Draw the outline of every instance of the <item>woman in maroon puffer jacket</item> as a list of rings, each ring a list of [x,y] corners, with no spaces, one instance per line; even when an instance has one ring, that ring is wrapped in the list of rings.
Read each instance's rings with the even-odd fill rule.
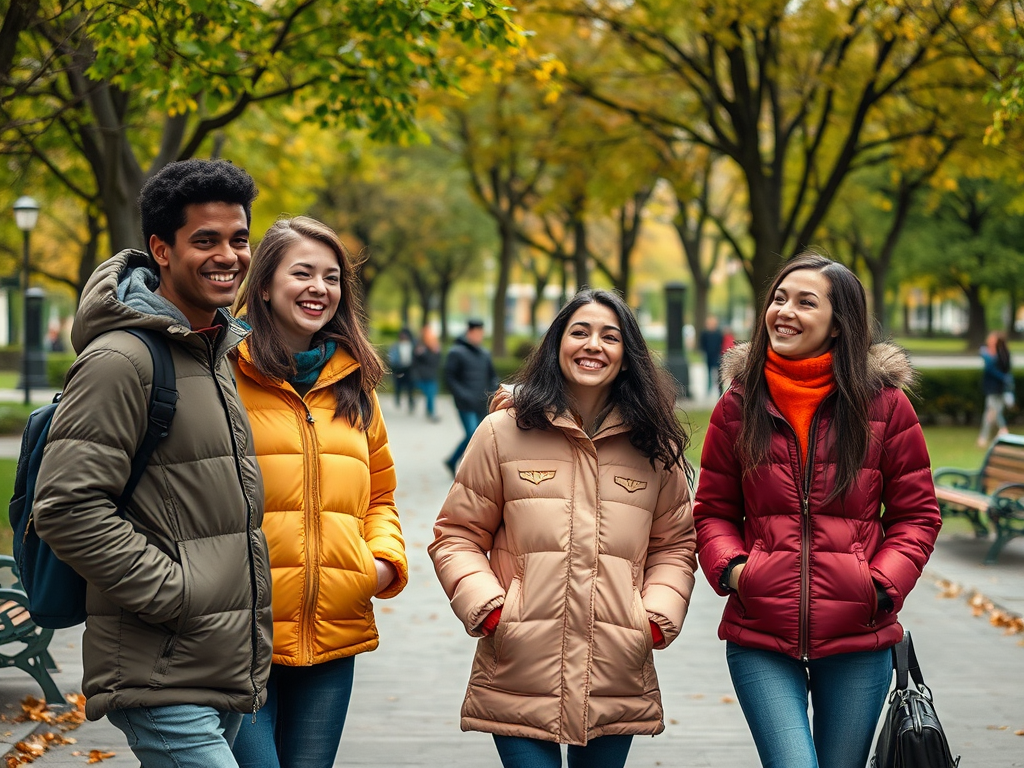
[[[704,445],[694,511],[701,567],[715,589],[729,598],[718,634],[725,641],[733,683],[764,766],[791,768],[864,768],[891,677],[890,648],[903,636],[896,614],[916,582],[932,550],[940,523],[925,442],[915,412],[902,390],[914,377],[905,353],[891,344],[872,344],[864,288],[845,266],[809,252],[786,262],[775,279],[751,343],[733,349],[723,362],[722,374],[734,381],[714,410]],[[808,696],[814,708],[813,729],[808,718]]]

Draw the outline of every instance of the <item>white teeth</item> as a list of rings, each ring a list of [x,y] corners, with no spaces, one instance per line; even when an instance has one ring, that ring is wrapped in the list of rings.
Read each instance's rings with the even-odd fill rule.
[[[586,359],[583,359],[576,362],[581,367],[592,370],[596,370],[604,367],[604,365],[598,361]]]
[[[221,273],[209,273],[205,275],[206,278],[216,282],[228,283],[234,280],[235,275],[231,273],[227,274]]]
[[[776,332],[781,335],[795,335],[799,332],[794,329],[786,327],[777,327]]]
[[[303,308],[308,309],[315,311],[320,311],[326,308],[321,304],[310,303],[304,302],[300,302],[299,306]]]

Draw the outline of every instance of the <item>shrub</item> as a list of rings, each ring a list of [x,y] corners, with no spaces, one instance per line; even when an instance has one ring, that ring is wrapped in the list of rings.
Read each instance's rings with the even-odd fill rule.
[[[982,392],[982,371],[978,369],[920,369],[919,382],[909,397],[922,423],[931,424],[950,421],[956,424],[976,424],[980,422],[984,406],[984,398]],[[1019,416],[1022,390],[1021,380],[1024,374],[1015,374],[1018,407],[1007,410],[1006,416],[1010,422]]]
[[[47,379],[50,386],[57,389],[62,389],[67,372],[75,360],[77,355],[73,352],[51,352],[47,354],[46,362],[47,368]]]

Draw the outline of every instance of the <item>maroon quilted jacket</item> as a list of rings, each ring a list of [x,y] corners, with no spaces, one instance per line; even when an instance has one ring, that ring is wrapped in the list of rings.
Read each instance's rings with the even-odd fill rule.
[[[794,432],[771,402],[766,403],[776,422],[767,462],[744,478],[736,450],[741,422],[742,382],[735,381],[714,409],[704,446],[694,508],[700,566],[717,592],[729,595],[718,636],[744,646],[775,651],[803,659],[890,647],[903,636],[895,615],[920,576],[941,525],[924,438],[916,414],[901,388],[912,381],[912,370],[904,352],[891,344],[873,345],[868,368],[876,392],[869,411],[872,435],[859,479],[842,497],[825,502],[833,481],[832,445],[843,437],[830,431],[834,394],[826,398],[815,417],[808,455],[812,467],[808,494],[803,493],[801,457]],[[720,580],[730,561],[747,556],[737,593],[722,588]],[[722,364],[723,375],[734,378],[741,371],[746,347],[732,349]],[[876,581],[894,602],[892,611],[879,611]]]

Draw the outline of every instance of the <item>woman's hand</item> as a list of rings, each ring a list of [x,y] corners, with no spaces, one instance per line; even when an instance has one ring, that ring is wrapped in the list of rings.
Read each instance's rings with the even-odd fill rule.
[[[729,576],[728,584],[730,588],[738,593],[738,587],[740,575],[746,564],[745,562],[741,562],[732,567]]]
[[[382,593],[397,577],[397,572],[393,564],[383,559],[375,558],[374,560],[377,578],[377,587],[375,595]]]

